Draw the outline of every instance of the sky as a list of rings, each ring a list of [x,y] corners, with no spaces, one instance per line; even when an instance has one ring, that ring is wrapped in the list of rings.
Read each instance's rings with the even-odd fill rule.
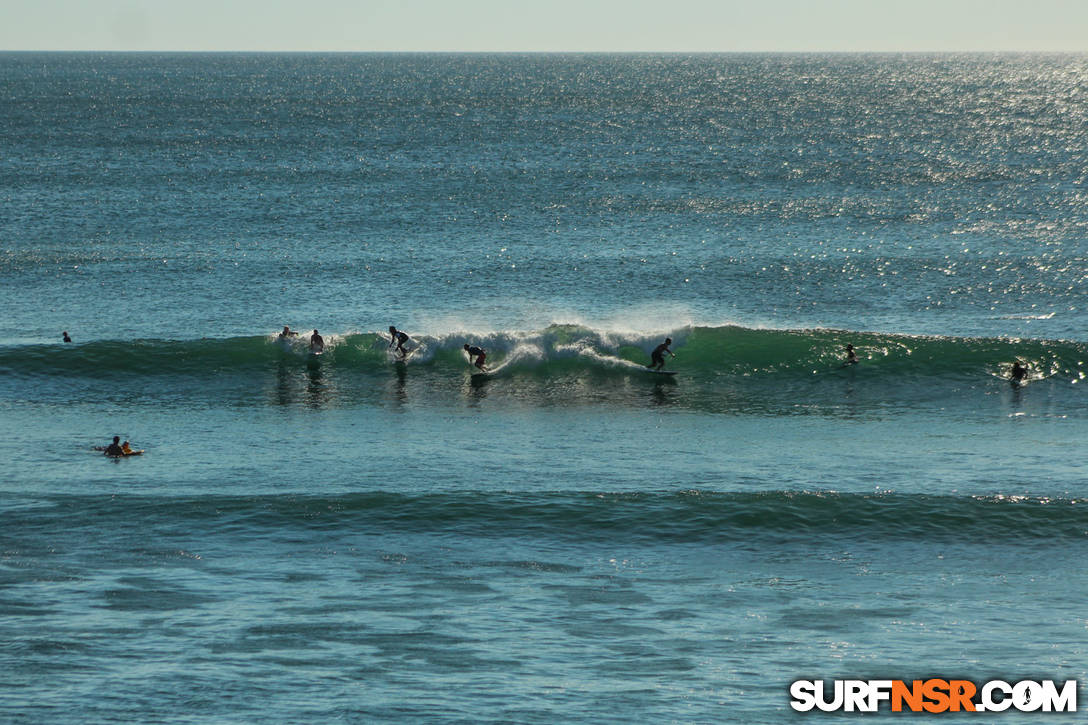
[[[411,51],[523,52],[817,52],[1088,51],[1088,0],[290,0],[0,0],[0,50],[321,51],[372,52]]]

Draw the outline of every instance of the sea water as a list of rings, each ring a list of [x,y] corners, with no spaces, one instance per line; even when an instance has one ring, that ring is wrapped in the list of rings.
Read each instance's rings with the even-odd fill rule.
[[[5,453],[0,501],[0,720],[7,722],[790,722],[812,718],[789,707],[793,679],[1085,679],[1088,528],[1088,336],[1088,103],[1086,55],[204,55],[7,53],[0,57],[0,429]],[[647,372],[651,350],[669,337],[674,378]],[[145,453],[119,461],[95,451],[117,434]],[[399,363],[389,349],[389,324],[409,332],[411,357]],[[463,344],[485,347],[491,376],[473,376]],[[327,342],[324,356],[311,357],[306,342],[316,328]],[[1029,370],[1023,385],[1009,384],[1015,361]],[[303,334],[277,340],[284,324]]]

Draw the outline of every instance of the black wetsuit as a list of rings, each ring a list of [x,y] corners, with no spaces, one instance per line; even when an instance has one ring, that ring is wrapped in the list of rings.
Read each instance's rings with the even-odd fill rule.
[[[648,367],[653,367],[664,364],[664,352],[668,351],[668,343],[662,343],[653,350],[651,354],[651,363]]]

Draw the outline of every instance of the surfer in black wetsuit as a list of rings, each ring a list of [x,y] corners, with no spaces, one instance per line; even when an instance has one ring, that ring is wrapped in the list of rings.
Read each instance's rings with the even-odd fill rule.
[[[476,357],[474,365],[482,371],[487,371],[484,367],[484,363],[486,356],[486,351],[478,346],[470,346],[468,343],[464,344],[464,349],[468,354],[471,362],[472,358]]]
[[[63,342],[67,343],[71,343],[72,341],[67,331],[63,331]]]
[[[847,344],[846,346],[847,358],[844,365],[858,364],[859,360],[852,344]]]
[[[666,351],[675,359],[675,354],[669,348],[672,342],[671,338],[666,338],[664,342],[656,347],[651,354],[651,362],[647,367],[653,370],[660,370],[664,367],[665,361],[663,356]]]
[[[396,351],[399,352],[402,358],[406,357],[408,352],[404,345],[410,338],[407,334],[391,325],[388,329],[391,336],[391,340],[389,347],[396,345]]]
[[[1018,360],[1013,365],[1010,374],[1010,378],[1012,385],[1017,387],[1023,383],[1027,376],[1027,371]]]
[[[124,455],[124,452],[119,442],[121,437],[115,435],[111,444],[104,449],[104,455],[114,457],[119,457]]]
[[[318,330],[315,329],[310,339],[310,350],[314,353],[322,353],[324,349],[324,343],[323,338],[319,335]]]

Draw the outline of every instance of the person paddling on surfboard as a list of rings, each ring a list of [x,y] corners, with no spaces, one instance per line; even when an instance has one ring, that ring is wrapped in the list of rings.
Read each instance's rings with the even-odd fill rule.
[[[314,329],[310,339],[310,349],[312,353],[319,354],[323,352],[324,348],[324,343],[323,338],[319,335],[318,330]]]
[[[651,363],[646,366],[652,370],[660,371],[665,366],[664,353],[667,352],[675,359],[675,354],[669,348],[672,342],[671,338],[666,338],[664,342],[656,347],[651,354]]]
[[[484,362],[486,357],[486,351],[476,346],[470,346],[468,343],[464,344],[464,349],[468,354],[471,362],[474,355],[476,358],[474,365],[482,371],[487,372],[484,366]]]
[[[396,351],[399,352],[402,358],[407,357],[408,352],[404,345],[410,338],[407,334],[391,325],[388,329],[391,336],[391,340],[389,347],[396,345]]]

